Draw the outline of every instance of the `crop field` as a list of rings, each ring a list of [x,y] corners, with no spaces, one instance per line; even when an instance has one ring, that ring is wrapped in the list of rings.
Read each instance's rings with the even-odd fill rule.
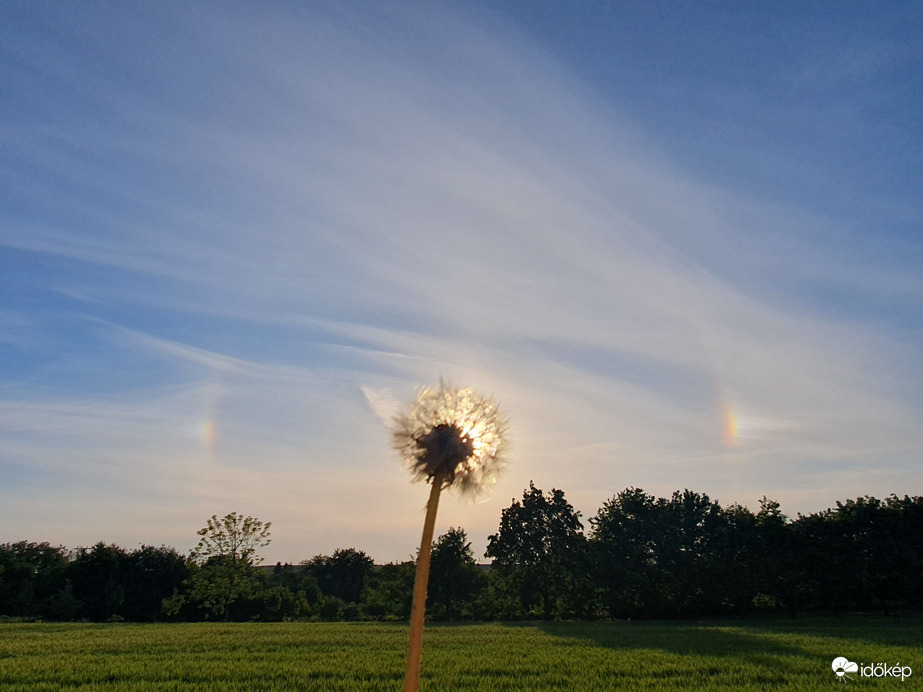
[[[428,625],[425,633],[422,690],[595,690],[642,689],[829,690],[840,682],[830,664],[839,655],[860,663],[909,666],[916,674],[906,679],[852,676],[864,688],[923,689],[923,622],[918,618],[852,618],[841,620],[814,619],[762,622],[637,623],[633,622]],[[0,691],[85,690],[400,690],[402,686],[407,625],[370,623],[178,624],[72,624],[0,623]]]

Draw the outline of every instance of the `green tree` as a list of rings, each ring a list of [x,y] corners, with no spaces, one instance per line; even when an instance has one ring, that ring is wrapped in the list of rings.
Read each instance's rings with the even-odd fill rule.
[[[152,621],[157,619],[161,612],[162,600],[181,587],[191,574],[186,559],[173,548],[165,546],[158,547],[142,546],[129,553],[126,567],[125,582],[125,601],[124,616],[131,621]]]
[[[923,606],[923,497],[915,497],[891,495],[884,501],[888,517],[888,528],[896,542],[892,566],[900,575],[895,587],[898,597],[907,605],[918,608]]]
[[[546,619],[575,611],[580,590],[580,576],[584,570],[585,541],[579,514],[565,498],[563,491],[553,488],[547,496],[531,482],[528,490],[524,490],[522,503],[515,500],[502,514],[498,533],[489,536],[486,556],[493,558],[492,567],[518,591],[522,612],[528,615],[538,606]]]
[[[710,542],[708,560],[710,564],[711,579],[705,590],[707,597],[705,607],[715,612],[728,613],[746,612],[753,608],[755,600],[764,589],[760,571],[762,560],[759,543],[757,517],[746,507],[736,503],[720,509],[716,522],[709,529],[712,536]]]
[[[398,563],[389,563],[374,568],[369,572],[365,588],[362,593],[361,604],[363,612],[372,617],[383,620],[407,620],[410,616],[415,573],[415,563],[410,561]]]
[[[902,510],[908,505],[894,496],[883,501],[871,496],[866,496],[835,503],[836,507],[826,517],[832,525],[832,530],[842,538],[842,550],[848,555],[852,565],[851,572],[852,580],[849,594],[850,606],[864,608],[879,607],[887,615],[894,605],[908,605],[915,563],[919,565],[919,558],[912,541],[913,532],[905,529]],[[915,528],[919,531],[922,527],[918,524]]]
[[[100,542],[89,548],[78,548],[68,568],[68,577],[72,584],[74,596],[81,602],[81,616],[92,621],[106,621],[113,618],[123,618],[126,601],[126,592],[125,585],[129,568],[129,555],[125,550],[114,544],[110,545]]]
[[[663,501],[659,501],[639,488],[628,488],[607,501],[594,517],[589,520],[591,527],[590,551],[595,579],[604,605],[611,617],[634,617],[651,614],[663,608],[665,576],[659,563],[661,538],[663,531],[662,513]]]
[[[656,498],[637,488],[628,488],[609,500],[591,520],[591,552],[597,586],[604,605],[611,615],[617,617],[696,615],[724,612],[749,607],[755,594],[749,572],[755,549],[755,518],[746,508],[736,505],[723,509],[706,495],[687,490],[674,492],[670,498]]]
[[[75,551],[67,570],[68,579],[73,586],[73,595],[81,604],[81,617],[95,621],[105,621],[116,617],[136,621],[153,621],[160,615],[162,600],[180,587],[189,574],[185,559],[172,548],[144,546],[129,552],[118,546],[99,542],[91,548],[81,548]],[[64,605],[67,599],[57,601]]]
[[[345,603],[359,603],[369,573],[374,565],[374,560],[364,552],[353,548],[335,550],[332,556],[317,555],[305,565],[310,573],[316,580],[325,596],[341,599]]]
[[[201,564],[215,557],[227,558],[235,563],[252,567],[263,561],[256,551],[272,542],[269,538],[271,522],[264,522],[249,516],[244,517],[233,512],[220,519],[214,514],[208,521],[206,526],[196,533],[200,538],[198,545],[192,552],[192,557],[197,563]]]
[[[278,621],[289,620],[310,614],[311,608],[303,591],[294,592],[282,586],[273,586],[262,589],[258,594],[258,600],[256,604],[258,612],[254,613],[261,621]]]
[[[716,593],[717,564],[720,558],[720,529],[723,522],[720,504],[710,500],[709,495],[686,490],[675,491],[670,500],[664,503],[663,545],[659,551],[659,562],[665,574],[671,609],[678,613],[700,615],[716,611],[722,599]]]
[[[0,615],[23,616],[44,616],[53,619],[72,619],[76,614],[76,602],[73,598],[66,580],[66,572],[68,565],[68,551],[63,547],[56,547],[46,543],[21,542],[0,544]]]
[[[448,532],[439,537],[433,544],[429,580],[427,610],[434,619],[444,619],[453,620],[470,616],[470,603],[484,585],[484,576],[475,561],[465,530],[461,528],[450,528]]]
[[[196,533],[200,538],[198,546],[193,550],[191,556],[198,568],[192,574],[188,598],[195,603],[207,618],[217,618],[230,619],[233,604],[239,600],[252,596],[256,588],[255,567],[263,560],[256,552],[270,543],[270,522],[265,523],[253,517],[239,515],[233,512],[220,519],[214,514],[208,521],[206,526]]]
[[[322,593],[316,579],[309,571],[305,565],[294,565],[277,563],[272,572],[272,584],[284,587],[293,593],[304,598],[308,606],[306,612],[321,600]]]
[[[757,593],[758,599],[757,604],[765,608],[778,608],[786,610],[793,617],[800,611],[810,606],[813,598],[813,585],[808,572],[809,563],[806,559],[805,533],[782,512],[780,503],[764,496],[760,502],[760,509],[755,516],[756,524],[758,557],[756,563],[755,575],[758,585]]]
[[[827,509],[823,511],[800,516],[792,523],[793,543],[797,551],[798,563],[804,571],[799,577],[798,584],[804,596],[805,604],[811,608],[829,611],[837,615],[849,609],[852,595],[855,590],[855,579],[852,572],[858,567],[849,550],[849,540],[834,523],[833,510]]]

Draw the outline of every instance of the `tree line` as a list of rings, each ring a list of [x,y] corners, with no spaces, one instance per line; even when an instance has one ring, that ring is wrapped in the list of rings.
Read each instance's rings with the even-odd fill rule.
[[[737,503],[724,507],[706,495],[686,489],[658,499],[638,488],[627,488],[610,499],[585,524],[562,490],[543,491],[531,485],[502,512],[498,532],[488,537],[489,566],[478,565],[464,528],[452,528],[433,543],[427,613],[433,620],[660,618],[748,615],[763,612],[798,613],[917,609],[923,606],[923,497],[861,497],[817,513],[787,518],[777,502],[764,498],[757,513]],[[376,565],[364,551],[346,547],[299,563],[264,567],[257,552],[270,542],[270,523],[232,513],[220,519],[214,515],[200,532],[200,544],[186,557],[170,547],[144,546],[131,550],[104,543],[74,550],[45,543],[16,542],[0,545],[0,617],[103,621],[206,620],[405,620],[409,617],[414,575],[413,561]]]

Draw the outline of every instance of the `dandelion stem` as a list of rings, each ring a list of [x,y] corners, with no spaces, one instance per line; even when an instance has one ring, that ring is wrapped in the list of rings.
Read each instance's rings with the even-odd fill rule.
[[[432,487],[427,505],[423,531],[416,567],[411,615],[409,649],[404,688],[404,692],[418,692],[421,667],[422,645],[422,638],[425,616],[425,609],[430,563],[430,556],[439,498],[443,483],[443,476],[438,474],[432,478]]]

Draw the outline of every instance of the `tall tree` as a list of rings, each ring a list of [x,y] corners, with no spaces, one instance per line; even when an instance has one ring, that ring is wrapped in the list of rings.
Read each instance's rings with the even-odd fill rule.
[[[169,597],[174,590],[178,590],[190,574],[186,559],[173,548],[165,546],[158,547],[144,546],[129,552],[125,588],[125,601],[124,616],[131,621],[154,621],[160,616],[163,599]]]
[[[510,507],[502,511],[499,532],[489,536],[486,556],[493,558],[492,567],[517,590],[524,614],[529,614],[537,605],[546,618],[574,610],[585,546],[580,515],[565,498],[563,490],[552,489],[547,496],[530,481],[529,489],[524,490],[522,502],[514,500]]]
[[[719,503],[710,500],[707,494],[686,490],[676,491],[665,505],[664,522],[664,543],[661,553],[660,562],[668,577],[666,583],[674,609],[680,612],[699,615],[715,610],[722,597],[716,596],[715,567],[719,560],[722,513]]]
[[[850,606],[861,608],[880,607],[887,615],[893,604],[909,601],[915,551],[907,539],[913,534],[905,530],[901,509],[906,505],[895,496],[882,501],[870,495],[837,503],[828,518],[837,534],[843,539],[842,549],[851,559],[853,566],[851,574]]]
[[[428,609],[435,619],[446,619],[453,620],[465,616],[465,603],[469,603],[483,584],[483,576],[475,561],[471,545],[463,528],[450,528],[448,532],[439,537],[433,544],[431,558],[431,568],[428,595]]]
[[[809,562],[806,558],[805,533],[782,512],[780,503],[764,496],[760,502],[760,509],[755,516],[756,520],[757,542],[759,556],[756,561],[755,580],[764,605],[786,609],[792,617],[810,605],[812,599],[813,583],[809,574]]]
[[[712,578],[707,590],[708,598],[707,607],[720,612],[744,612],[754,608],[754,599],[766,593],[760,570],[764,563],[759,540],[758,518],[746,507],[735,503],[720,510],[719,520],[712,530],[714,535],[711,547]]]
[[[885,501],[885,506],[889,516],[889,529],[899,541],[899,548],[894,556],[895,560],[894,566],[903,576],[900,586],[899,597],[905,604],[919,608],[923,605],[923,497],[915,497],[890,495]]]
[[[208,521],[206,526],[196,533],[201,539],[192,554],[194,560],[201,564],[214,557],[226,558],[232,562],[252,567],[263,561],[256,551],[270,543],[270,532],[271,522],[264,523],[256,518],[245,516],[233,512],[220,519],[214,514]]]
[[[192,558],[199,567],[192,575],[189,598],[203,610],[207,617],[222,617],[226,620],[230,618],[232,605],[238,600],[251,594],[255,586],[254,567],[263,560],[256,552],[270,543],[270,522],[265,523],[255,518],[233,512],[220,519],[214,514],[208,521],[206,526],[197,532],[200,538],[199,544],[192,552]]]
[[[596,515],[589,520],[592,528],[590,546],[594,575],[605,607],[612,617],[633,617],[659,609],[663,600],[663,577],[659,563],[662,503],[639,488],[627,488],[606,502]]]
[[[129,554],[117,545],[110,545],[100,542],[89,548],[80,548],[76,550],[72,561],[68,569],[68,576],[72,583],[74,596],[82,603],[81,616],[93,621],[105,621],[115,617],[123,617],[126,600],[125,582],[129,568]]]

